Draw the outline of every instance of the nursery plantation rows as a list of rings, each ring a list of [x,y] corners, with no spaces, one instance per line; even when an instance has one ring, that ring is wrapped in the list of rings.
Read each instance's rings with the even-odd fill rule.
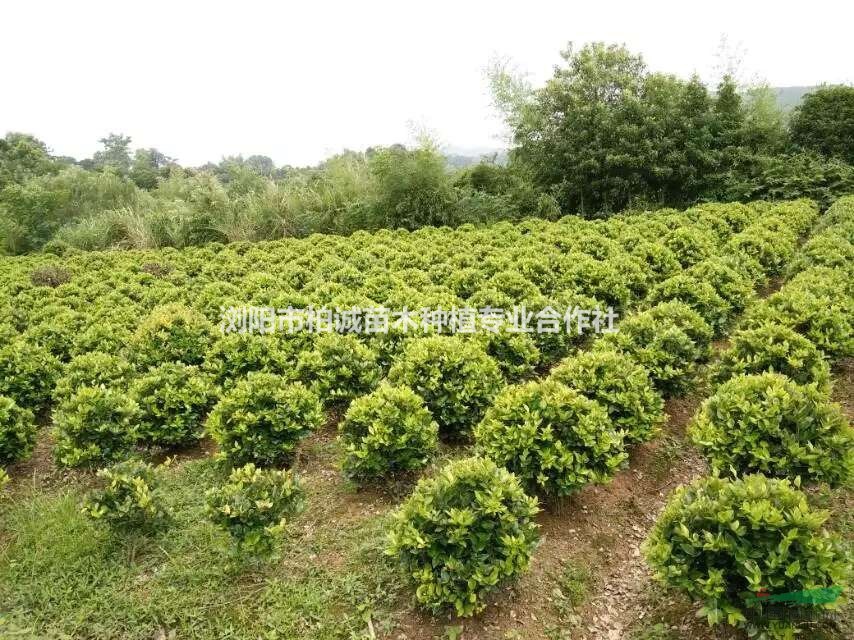
[[[850,605],[854,436],[850,424],[854,380],[854,196],[839,198],[825,212],[812,200],[708,204],[587,220],[573,216],[436,227],[161,249],[86,252],[58,245],[49,252],[0,259],[0,638],[401,638],[557,639],[794,638],[851,638],[854,626]]]

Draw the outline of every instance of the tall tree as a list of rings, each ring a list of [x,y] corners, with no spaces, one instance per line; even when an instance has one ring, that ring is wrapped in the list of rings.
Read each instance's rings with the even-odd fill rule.
[[[252,155],[245,159],[245,164],[248,168],[262,176],[270,177],[274,174],[276,167],[272,159],[263,155]]]
[[[825,156],[839,158],[850,164],[854,164],[854,86],[826,86],[806,95],[793,114],[790,125],[792,140],[795,145],[802,149],[815,151]]]
[[[103,150],[96,152],[93,157],[93,161],[96,168],[101,169],[111,169],[123,175],[128,174],[131,164],[130,145],[132,141],[130,137],[119,134],[110,133],[107,137],[98,140],[104,146]]]
[[[10,183],[22,183],[28,179],[37,176],[57,172],[60,167],[50,155],[46,146],[43,142],[30,135],[20,133],[10,132],[4,138],[0,139],[0,189]]]
[[[129,176],[134,183],[141,188],[150,190],[155,188],[158,184],[158,179],[168,176],[168,168],[175,163],[174,159],[167,156],[155,148],[149,148],[145,149],[137,149],[134,154],[133,162],[130,168]]]
[[[535,182],[552,193],[564,210],[591,213],[601,210],[615,210],[625,204],[627,191],[634,179],[631,166],[635,159],[625,153],[626,134],[635,139],[630,120],[637,115],[633,101],[641,94],[645,67],[642,59],[620,46],[595,43],[576,50],[570,45],[562,54],[564,66],[556,68],[553,78],[526,103],[508,121],[514,128],[513,160],[527,165]]]

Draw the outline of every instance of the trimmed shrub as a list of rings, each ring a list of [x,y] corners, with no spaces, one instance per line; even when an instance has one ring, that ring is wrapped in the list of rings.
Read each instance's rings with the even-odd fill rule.
[[[623,434],[615,429],[602,406],[578,392],[554,380],[532,382],[507,388],[498,395],[474,431],[477,452],[513,472],[528,490],[550,497],[567,496],[589,483],[608,481],[627,457],[623,445]]]
[[[586,310],[606,316],[607,312],[606,305],[596,299],[576,293],[570,290],[557,291],[550,299],[542,296],[523,301],[526,311],[532,314],[531,326],[536,329],[538,323],[548,326],[546,322],[549,318],[557,318],[557,330],[535,331],[530,335],[540,352],[540,364],[547,365],[554,363],[569,354],[572,349],[587,339],[590,329],[579,331],[579,324],[585,324],[575,311]],[[600,324],[605,328],[607,321],[603,318]],[[588,318],[590,324],[595,318]]]
[[[720,386],[714,395],[704,402],[689,427],[690,436],[716,470],[726,473],[745,473],[760,472],[773,476],[796,477],[836,484],[847,481],[854,471],[854,434],[838,406],[830,403],[825,395],[812,386],[800,386],[777,372],[734,378]]]
[[[169,304],[155,308],[139,326],[131,339],[131,351],[134,361],[142,367],[156,366],[166,362],[181,362],[185,364],[194,365],[202,363],[205,354],[214,338],[213,327],[203,315],[180,304]]]
[[[390,370],[389,379],[395,385],[408,386],[422,397],[438,424],[442,435],[452,438],[464,437],[481,416],[503,383],[498,364],[475,343],[458,336],[431,336],[410,341],[406,345],[403,353]]]
[[[717,334],[721,331],[729,320],[732,310],[731,306],[716,292],[714,286],[684,273],[672,277],[657,285],[652,289],[647,299],[647,303],[652,306],[662,302],[677,301],[681,302],[697,312],[713,329]]]
[[[646,283],[642,266],[639,261],[633,259],[621,260],[619,269],[616,259],[598,260],[586,254],[573,252],[565,256],[561,267],[562,277],[560,281],[561,289],[574,291],[601,301],[607,306],[618,308],[624,308],[638,296],[636,292],[645,290]]]
[[[721,264],[730,268],[747,280],[754,286],[765,284],[767,280],[765,272],[760,262],[756,259],[742,252],[727,253],[723,255],[713,258],[715,262]],[[751,297],[753,296],[753,292],[751,292]]]
[[[732,313],[741,313],[747,306],[754,294],[751,279],[745,274],[740,272],[728,261],[721,258],[713,258],[698,263],[687,270],[686,274],[697,280],[710,284],[716,292],[729,306]]]
[[[798,257],[790,266],[790,273],[797,273],[809,267],[815,267],[846,268],[850,270],[854,264],[854,246],[846,239],[826,232],[815,236],[798,249]]]
[[[508,331],[506,325],[495,332],[487,331],[474,334],[474,338],[479,342],[489,356],[495,360],[505,378],[509,381],[518,381],[533,374],[540,360],[540,352],[532,336],[526,333]]]
[[[345,402],[371,391],[379,382],[381,375],[376,352],[363,344],[355,336],[332,333],[318,336],[314,342],[313,348],[300,354],[296,369],[296,376],[320,396],[324,403],[331,404]]]
[[[10,322],[0,321],[0,344],[6,344],[18,338],[20,334],[14,326]]]
[[[705,356],[707,349],[699,347],[682,328],[656,319],[650,312],[643,312],[630,316],[620,323],[619,332],[605,335],[593,343],[593,351],[616,351],[627,355],[649,372],[650,379],[657,390],[666,396],[674,395],[686,389],[690,384],[696,372],[697,362]]]
[[[656,280],[663,280],[675,274],[680,271],[681,267],[680,263],[673,251],[665,245],[659,242],[653,242],[644,240],[633,244],[627,247],[633,256],[637,258],[647,265]]]
[[[664,245],[672,251],[683,268],[686,268],[710,257],[717,252],[717,240],[714,233],[709,230],[696,226],[686,226],[677,228],[669,232],[663,239]]]
[[[295,364],[291,351],[283,340],[274,335],[262,335],[230,333],[219,338],[212,344],[205,357],[203,369],[212,376],[214,383],[226,389],[230,388],[250,373],[263,372],[279,375],[290,375]]]
[[[0,348],[0,395],[10,398],[23,408],[38,411],[47,404],[55,381],[61,369],[60,362],[44,348],[30,344],[22,339],[17,339]]]
[[[343,467],[347,477],[359,479],[379,479],[389,474],[412,471],[424,467],[437,448],[438,426],[424,405],[423,399],[407,387],[395,387],[383,382],[372,394],[354,399],[338,429],[345,452]]]
[[[232,470],[226,483],[220,487],[212,488],[206,492],[207,513],[212,522],[229,533],[238,552],[253,555],[266,555],[272,551],[289,518],[295,515],[304,507],[304,491],[294,475],[289,470],[261,469],[249,463],[241,467]]]
[[[782,290],[789,291],[795,291],[802,290],[813,295],[831,299],[832,306],[841,306],[850,313],[854,315],[854,281],[849,273],[842,269],[825,267],[811,267],[794,276],[785,286]]]
[[[713,331],[710,325],[694,310],[684,303],[677,300],[660,303],[643,312],[662,326],[667,327],[671,326],[681,329],[692,341],[698,347],[698,360],[706,360],[711,354],[711,345],[713,337]]]
[[[97,352],[107,353],[113,355],[124,355],[126,348],[130,341],[132,334],[129,328],[106,321],[99,321],[97,319],[73,338],[73,343],[70,353],[71,357]]]
[[[129,392],[140,407],[139,437],[145,444],[169,447],[194,444],[203,435],[203,418],[215,400],[216,393],[208,378],[195,367],[179,363],[165,363],[152,369],[134,381]]]
[[[40,311],[37,317],[31,319],[32,324],[21,336],[30,343],[43,347],[62,362],[68,362],[74,350],[74,341],[82,329],[84,322],[84,316],[77,312],[71,311],[64,307],[52,305]]]
[[[663,398],[653,387],[647,371],[624,353],[604,350],[583,352],[564,361],[551,372],[551,378],[577,391],[604,407],[613,426],[624,433],[626,442],[638,443],[650,440],[665,421]]]
[[[526,298],[535,296],[541,293],[538,287],[532,282],[521,274],[514,270],[504,270],[491,277],[485,284],[486,287],[494,289],[508,296],[514,300],[520,300]]]
[[[102,386],[81,388],[60,406],[54,417],[56,441],[55,452],[58,462],[64,466],[76,466],[96,464],[118,460],[128,455],[138,438],[137,426],[140,414],[139,407],[135,401],[122,391]]]
[[[780,230],[797,238],[805,233],[814,225],[820,214],[819,205],[811,199],[802,197],[798,199],[774,203],[770,210],[770,215],[758,219],[757,224]],[[774,224],[779,220],[779,226]]]
[[[91,353],[76,356],[64,367],[53,391],[53,399],[55,403],[60,404],[68,399],[82,387],[97,386],[113,386],[121,388],[125,387],[134,374],[134,367],[124,358],[96,351]]]
[[[103,487],[90,493],[83,506],[83,512],[93,520],[106,522],[110,527],[120,530],[149,530],[164,524],[169,517],[170,513],[160,489],[156,470],[152,465],[136,460],[128,460],[98,471],[97,475],[104,483]]]
[[[491,461],[478,458],[468,458],[448,464],[433,477],[422,479],[412,494],[394,514],[388,537],[388,554],[398,558],[416,586],[416,599],[424,606],[436,612],[451,606],[458,616],[470,616],[486,607],[485,598],[503,582],[515,578],[527,569],[538,538],[534,516],[538,513],[537,501],[525,494],[517,478]]]
[[[219,446],[219,455],[234,466],[252,462],[262,466],[271,466],[288,462],[300,440],[322,425],[324,419],[322,407],[316,395],[300,383],[289,383],[281,377],[265,373],[256,373],[250,375],[222,397],[209,416],[207,423],[207,430]]]
[[[822,528],[829,514],[811,510],[805,495],[786,480],[767,479],[761,475],[748,475],[741,479],[729,480],[716,477],[705,477],[676,490],[659,517],[643,547],[644,554],[657,580],[703,604],[698,613],[711,624],[725,623],[750,629],[763,604],[759,593],[780,594],[827,587],[845,587],[849,571],[841,543]],[[771,629],[772,637],[791,638],[791,628],[778,620]],[[809,605],[820,610],[828,605]]]
[[[712,366],[711,379],[714,384],[721,384],[732,378],[744,374],[758,374],[766,372],[776,372],[784,375],[799,384],[813,384],[823,391],[830,391],[830,369],[821,352],[810,341],[793,330],[782,325],[770,323],[757,328],[737,331],[732,337],[730,345],[720,356],[717,362]]]
[[[33,414],[29,410],[21,408],[13,399],[0,396],[0,464],[5,464],[24,459],[31,454],[36,442],[37,428]]]
[[[733,236],[724,248],[723,253],[743,253],[759,262],[767,275],[773,275],[781,273],[786,265],[792,260],[795,254],[795,243],[792,238],[774,232],[765,227],[754,224],[743,231]]]
[[[769,323],[779,323],[792,329],[807,338],[831,359],[836,359],[854,355],[854,327],[852,323],[850,304],[847,300],[840,300],[821,295],[815,295],[802,286],[788,287],[770,296],[749,310],[744,321],[745,328],[753,328]]]

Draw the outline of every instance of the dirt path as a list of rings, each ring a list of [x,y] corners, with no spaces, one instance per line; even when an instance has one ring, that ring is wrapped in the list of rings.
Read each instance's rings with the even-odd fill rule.
[[[575,637],[616,640],[624,637],[626,631],[649,613],[644,596],[651,579],[640,552],[640,547],[673,489],[705,473],[707,468],[699,456],[685,441],[685,429],[698,404],[697,399],[672,399],[666,404],[669,421],[666,431],[659,438],[634,452],[630,469],[615,480],[614,485],[608,488],[605,499],[591,507],[596,523],[590,523],[595,527],[616,530],[618,538],[615,543],[599,551],[603,562],[591,588],[591,597],[579,614],[584,623],[581,635]]]

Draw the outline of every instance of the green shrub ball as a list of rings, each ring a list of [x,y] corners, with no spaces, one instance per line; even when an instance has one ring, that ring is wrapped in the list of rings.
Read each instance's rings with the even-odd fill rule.
[[[425,466],[437,449],[438,439],[438,426],[425,406],[423,399],[407,387],[394,387],[384,382],[375,392],[353,401],[339,427],[340,437],[345,450],[344,471],[349,477],[360,480],[379,479],[395,473],[414,471]]]
[[[532,382],[508,388],[498,395],[474,433],[478,453],[513,472],[528,490],[545,496],[554,497],[569,495],[589,483],[607,481],[626,459],[623,434],[613,426],[604,407],[576,391],[554,380]]]
[[[485,609],[487,596],[508,580],[514,579],[527,569],[538,540],[537,527],[533,520],[538,511],[537,500],[528,496],[515,476],[491,461],[475,457],[449,463],[433,477],[422,479],[410,496],[393,515],[389,531],[387,552],[398,559],[416,587],[416,598],[420,604],[435,612],[450,608],[459,616],[470,616]]]
[[[665,419],[663,398],[654,388],[647,371],[624,353],[604,350],[583,352],[576,356],[566,359],[551,372],[551,378],[572,388],[604,407],[614,427],[623,432],[627,443],[638,443],[648,441],[654,436]]]
[[[288,383],[286,379],[272,374],[258,373],[250,375],[222,397],[210,414],[207,424],[207,430],[219,447],[219,455],[234,466],[243,465],[252,462],[259,466],[274,466],[290,462],[297,445],[302,439],[321,426],[325,422],[322,407],[318,396],[300,383]]]
[[[705,400],[689,427],[692,439],[714,467],[724,473],[762,473],[769,476],[790,477],[801,476],[804,480],[825,481],[834,484],[847,482],[854,471],[854,434],[839,406],[831,403],[825,394],[813,386],[800,386],[782,374],[766,373],[736,377],[721,385],[713,396]]]
[[[658,581],[703,604],[699,612],[711,624],[725,623],[745,628],[753,621],[763,605],[753,595],[761,591],[778,594],[832,586],[846,587],[849,568],[840,543],[822,527],[829,514],[811,509],[804,494],[788,480],[767,479],[761,475],[747,475],[740,479],[732,480],[716,477],[705,477],[677,490],[671,497],[643,546],[644,554]],[[777,631],[784,632],[786,628],[775,625]],[[772,637],[793,637],[787,634]]]

